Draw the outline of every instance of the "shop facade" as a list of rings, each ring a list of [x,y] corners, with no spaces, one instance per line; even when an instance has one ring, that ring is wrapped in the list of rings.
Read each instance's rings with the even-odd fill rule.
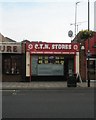
[[[0,43],[0,53],[2,56],[2,81],[5,82],[5,81],[9,82],[13,81],[14,82],[23,80],[22,79],[22,63],[21,65],[22,61],[22,48],[21,43],[11,42],[4,42]]]
[[[43,81],[50,80],[67,80],[68,74],[73,73],[71,74],[79,73],[79,44],[75,43],[55,43],[37,42],[30,42],[26,43],[26,79],[27,77],[30,81],[35,80],[45,80]]]
[[[80,33],[78,33],[78,34],[74,40],[73,39],[72,43],[79,43],[80,44],[80,48],[79,57],[80,58],[79,61],[80,62],[79,65],[80,74],[82,81],[84,81],[88,80],[88,70],[89,72],[89,76],[90,80],[96,80],[96,32],[93,32],[93,36],[90,38],[88,39],[90,40],[86,39],[81,39],[80,37]],[[89,66],[88,63],[88,56],[89,58]],[[88,53],[89,50],[89,55]]]
[[[93,37],[93,38],[90,39],[89,42],[90,51],[89,56],[89,69],[88,66],[88,40],[85,41],[85,52],[86,54],[85,53],[86,57],[86,69],[87,67],[86,71],[88,72],[88,68],[89,70],[89,75],[90,79],[92,80],[96,80],[96,32]],[[88,78],[87,79],[88,76],[86,75],[87,80]]]

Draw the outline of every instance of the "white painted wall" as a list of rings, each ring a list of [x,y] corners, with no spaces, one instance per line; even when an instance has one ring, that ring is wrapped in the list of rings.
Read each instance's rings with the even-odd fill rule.
[[[30,75],[30,52],[26,52],[26,77],[29,77]]]
[[[94,31],[96,31],[96,0],[94,3]]]
[[[76,55],[76,73],[79,73],[79,52],[77,52]]]

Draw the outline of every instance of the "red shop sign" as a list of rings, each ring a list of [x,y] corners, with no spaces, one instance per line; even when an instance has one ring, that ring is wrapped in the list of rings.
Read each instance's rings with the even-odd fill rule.
[[[40,54],[71,54],[69,53],[74,54],[79,51],[79,44],[75,43],[52,43],[38,42],[29,42],[31,43],[27,43],[26,46],[26,51],[31,53],[32,54],[37,54],[35,53]]]

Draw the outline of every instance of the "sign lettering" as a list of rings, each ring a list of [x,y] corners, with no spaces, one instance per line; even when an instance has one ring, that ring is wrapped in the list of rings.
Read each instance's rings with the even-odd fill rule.
[[[0,45],[0,53],[21,53],[21,45],[9,44],[5,43],[7,44],[3,43],[1,44]]]
[[[54,52],[59,53],[61,52],[62,53],[71,52],[75,52],[79,51],[79,44],[77,43],[45,43],[41,42],[43,43],[39,42],[34,42],[30,43],[27,43],[26,48],[27,51],[30,51],[30,53],[41,53],[39,52],[46,53],[50,53],[48,52],[56,53]]]

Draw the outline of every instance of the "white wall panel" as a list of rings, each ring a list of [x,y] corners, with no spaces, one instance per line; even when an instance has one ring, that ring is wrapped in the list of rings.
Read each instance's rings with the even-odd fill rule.
[[[29,77],[30,75],[30,52],[26,52],[26,77]]]

